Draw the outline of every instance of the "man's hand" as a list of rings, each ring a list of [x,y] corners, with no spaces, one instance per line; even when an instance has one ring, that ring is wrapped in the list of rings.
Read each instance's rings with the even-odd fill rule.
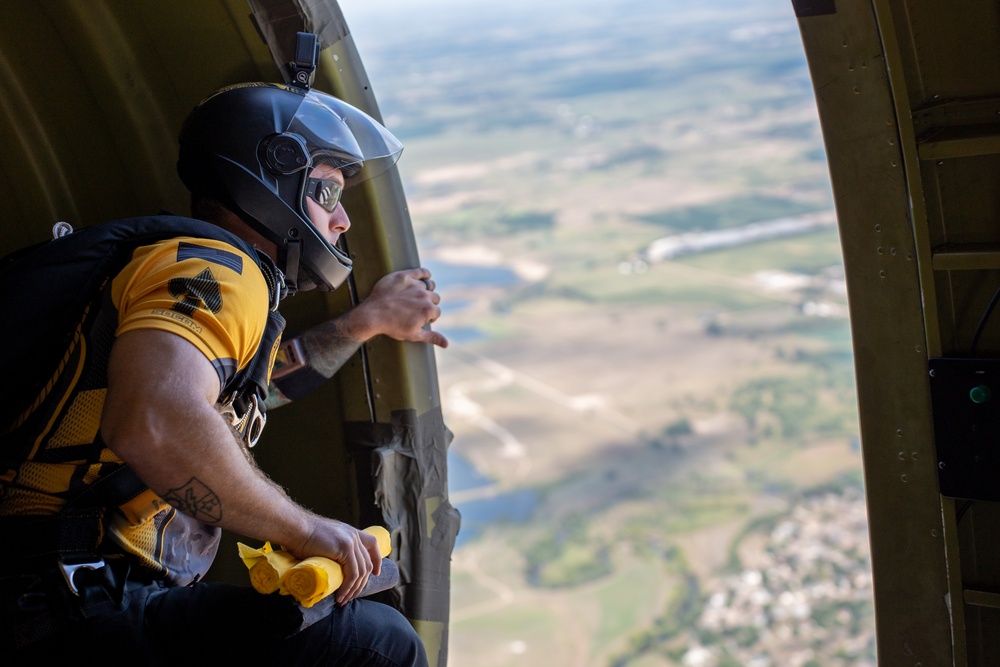
[[[354,599],[361,593],[370,575],[378,576],[381,571],[382,559],[375,536],[338,521],[317,516],[313,530],[308,539],[300,546],[292,548],[286,547],[294,556],[302,559],[312,556],[323,556],[340,563],[343,574],[343,583],[336,591],[335,596],[337,603],[342,606]]]
[[[382,333],[396,340],[430,343],[445,348],[449,345],[446,336],[424,327],[441,317],[440,296],[434,291],[435,285],[429,270],[421,268],[396,271],[384,276],[375,284],[370,295],[359,305],[344,315],[346,328],[361,340],[367,340]]]
[[[441,314],[439,304],[442,298],[434,290],[435,284],[428,269],[418,268],[397,271],[383,276],[374,286],[370,295],[354,308],[306,331],[298,338],[304,347],[308,366],[322,378],[331,378],[363,344],[382,333],[396,340],[428,343],[445,348],[450,343],[443,334],[430,330],[427,325],[437,320]],[[311,378],[306,379],[307,385],[298,384],[295,393],[288,390],[293,381],[287,378],[281,382],[273,381],[269,389],[268,408],[279,407],[314,390],[319,385]]]

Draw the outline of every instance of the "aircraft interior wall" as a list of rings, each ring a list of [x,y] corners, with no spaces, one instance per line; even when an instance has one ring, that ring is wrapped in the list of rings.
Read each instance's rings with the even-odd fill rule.
[[[996,187],[1000,170],[1000,8],[996,3],[953,3],[929,0],[857,0],[850,2],[794,2],[821,116],[844,249],[855,351],[874,581],[879,664],[891,665],[990,665],[1000,663],[1000,558],[1000,508],[996,491],[1000,460],[993,454],[998,434],[994,387],[999,388],[1000,323],[990,306],[1000,293],[1000,199]]]
[[[315,85],[379,118],[375,97],[337,3],[286,0],[183,0],[161,3],[126,0],[41,0],[7,5],[0,26],[0,200],[0,254],[49,238],[55,221],[66,221],[78,228],[133,215],[188,212],[188,195],[176,175],[177,133],[185,116],[206,94],[225,85],[247,81],[281,81],[281,71],[276,61],[295,47],[267,45],[262,36],[283,40],[301,30],[319,34],[325,39]],[[394,599],[421,634],[433,665],[446,665],[449,592],[449,561],[459,517],[448,501],[445,455],[450,435],[442,421],[433,351],[416,344],[377,339],[369,343],[326,387],[299,403],[274,411],[255,455],[263,468],[305,505],[360,525],[383,524],[391,529],[402,582]],[[344,194],[353,224],[347,250],[356,264],[349,284],[332,294],[300,294],[283,305],[291,335],[351,306],[386,272],[420,264],[398,172],[393,170]],[[235,555],[236,536],[227,536],[210,577],[246,583],[246,570]],[[369,446],[348,448],[347,432]]]

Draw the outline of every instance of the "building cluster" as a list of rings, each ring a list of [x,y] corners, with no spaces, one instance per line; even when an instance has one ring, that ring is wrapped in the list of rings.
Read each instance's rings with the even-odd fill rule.
[[[722,581],[710,594],[694,631],[701,644],[692,647],[684,657],[685,667],[712,667],[736,663],[750,667],[805,667],[838,665],[875,666],[875,640],[866,510],[862,491],[852,488],[845,491],[807,497],[785,518],[773,527],[762,551],[742,555],[746,569]]]

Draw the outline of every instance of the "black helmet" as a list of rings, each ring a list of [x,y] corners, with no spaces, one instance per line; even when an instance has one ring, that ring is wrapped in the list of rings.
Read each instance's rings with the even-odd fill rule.
[[[205,99],[191,112],[181,128],[178,173],[190,192],[219,200],[279,247],[279,261],[291,291],[311,289],[333,290],[345,280],[351,269],[351,260],[311,225],[304,198],[306,181],[313,166],[326,163],[342,170],[347,188],[390,169],[404,148],[379,122],[349,104],[322,92],[266,83],[248,83],[223,88]]]

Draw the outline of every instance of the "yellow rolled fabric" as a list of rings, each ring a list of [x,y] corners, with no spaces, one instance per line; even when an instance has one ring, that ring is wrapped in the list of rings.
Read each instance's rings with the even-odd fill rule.
[[[300,561],[284,550],[274,550],[267,541],[261,548],[253,548],[241,543],[237,544],[240,557],[248,568],[252,586],[260,593],[268,594],[277,591],[285,595],[291,595],[303,606],[309,608],[338,589],[343,582],[343,573],[339,563],[324,557],[311,557]],[[370,526],[363,531],[376,537],[380,555],[385,558],[391,551],[391,538],[389,532],[382,526]]]
[[[287,572],[300,561],[287,552],[280,550],[268,553],[257,561],[250,569],[249,575],[251,584],[258,592],[265,594],[272,593],[280,588],[280,582]]]
[[[367,528],[362,531],[371,534],[377,538],[379,551],[383,558],[387,556],[391,553],[391,538],[387,529],[381,526],[376,525]]]
[[[242,543],[237,543],[240,558],[249,569],[251,585],[260,593],[269,594],[279,589],[280,581],[289,568],[299,561],[287,552],[280,550],[274,551],[268,541],[263,546],[256,549]]]
[[[273,551],[270,542],[266,542],[261,548],[254,548],[240,542],[237,543],[239,556],[249,570],[258,560],[258,559]]]
[[[296,564],[287,571],[281,582],[280,590],[284,593],[290,594],[304,607],[309,608],[338,589],[343,582],[343,573],[340,565],[334,561],[323,557],[310,557]]]
[[[324,557],[309,557],[288,570],[280,585],[281,593],[292,595],[303,607],[309,608],[337,590],[343,582],[343,573],[340,564]],[[363,530],[376,537],[380,555],[385,558],[391,551],[391,541],[389,532],[381,526],[372,526]]]

